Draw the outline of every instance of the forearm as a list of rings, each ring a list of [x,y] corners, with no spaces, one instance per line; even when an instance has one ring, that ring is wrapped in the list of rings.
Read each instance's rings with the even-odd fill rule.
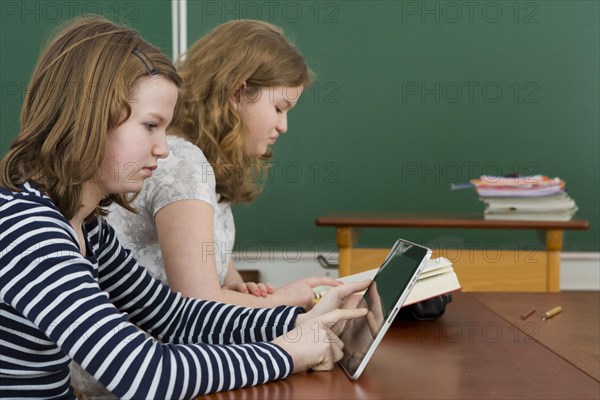
[[[246,307],[259,308],[269,308],[284,305],[297,305],[295,304],[286,304],[286,301],[279,296],[279,293],[263,297],[228,289],[224,287],[212,288],[208,290],[204,288],[188,288],[184,291],[177,290],[179,289],[173,285],[172,289],[175,291],[180,291],[184,296],[223,303]]]
[[[209,204],[199,201],[179,201],[162,208],[155,216],[158,236],[166,275],[170,287],[184,296],[255,308],[273,307],[283,304],[310,307],[313,297],[312,286],[301,282],[284,290],[272,293],[272,289],[258,293],[254,290],[249,294],[223,288],[219,280],[220,270],[217,266],[216,249],[223,246],[215,242],[213,221],[214,217],[213,209]],[[242,280],[230,258],[225,281],[226,285]],[[335,281],[330,279],[320,284],[330,284]]]

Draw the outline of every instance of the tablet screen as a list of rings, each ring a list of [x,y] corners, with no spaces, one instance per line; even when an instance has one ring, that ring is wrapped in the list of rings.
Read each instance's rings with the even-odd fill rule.
[[[342,364],[351,376],[354,374],[398,302],[427,253],[427,249],[413,244],[399,241],[392,253],[373,279],[372,283],[366,291],[358,306],[360,308],[368,308],[367,316],[349,321],[340,337],[344,344]]]

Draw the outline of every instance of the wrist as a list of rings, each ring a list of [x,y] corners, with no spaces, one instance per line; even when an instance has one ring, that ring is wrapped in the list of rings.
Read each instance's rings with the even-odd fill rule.
[[[290,374],[294,374],[303,371],[297,367],[301,366],[300,365],[298,358],[294,351],[294,346],[292,345],[285,339],[285,334],[274,339],[270,343],[279,347],[289,358],[291,362],[291,369]]]
[[[232,288],[234,288],[240,284],[243,284],[244,282],[244,281],[240,279],[233,278],[227,279],[227,277],[223,283],[223,287]]]
[[[295,323],[295,327],[302,324],[307,321],[310,317],[309,316],[310,312],[299,312],[296,318]]]

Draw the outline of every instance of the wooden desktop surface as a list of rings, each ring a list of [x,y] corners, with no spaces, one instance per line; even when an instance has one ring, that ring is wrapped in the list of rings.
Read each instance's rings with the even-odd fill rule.
[[[559,293],[472,293],[475,299],[480,302],[544,346],[588,374],[600,382],[600,292],[561,292]],[[563,307],[561,313],[545,321],[541,321],[541,314],[557,306]],[[535,314],[523,321],[520,316],[532,308],[536,309]]]
[[[598,292],[586,294],[570,293],[546,294],[532,294],[520,293],[518,298],[500,294],[456,293],[444,316],[438,321],[395,321],[359,380],[352,382],[338,366],[331,372],[315,372],[294,375],[284,380],[250,388],[218,393],[201,397],[208,399],[473,399],[598,399],[600,395],[600,384],[593,365],[595,357],[597,367],[599,337],[597,319],[587,319],[592,312],[598,312]],[[529,305],[538,307],[539,314],[554,306],[558,301],[563,307],[563,314],[543,322],[539,318],[528,321],[538,325],[537,334],[530,337],[513,324],[515,315],[520,315]]]

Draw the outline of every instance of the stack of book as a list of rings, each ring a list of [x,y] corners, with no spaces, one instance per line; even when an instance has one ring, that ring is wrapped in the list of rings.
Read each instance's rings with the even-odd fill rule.
[[[535,221],[567,221],[572,219],[578,209],[576,203],[565,191],[565,182],[559,178],[551,178],[541,175],[532,176],[501,177],[493,176],[483,176],[479,179],[471,180],[481,200],[486,206],[483,217],[488,220],[512,220]]]
[[[409,295],[405,301],[402,307],[444,294],[459,290],[461,286],[455,273],[451,261],[444,257],[432,259],[428,259],[423,270],[417,280]],[[367,279],[372,279],[380,268],[376,268],[367,271],[343,277],[337,280],[346,283],[361,281]],[[313,289],[318,297],[322,296],[330,287],[321,286]]]

